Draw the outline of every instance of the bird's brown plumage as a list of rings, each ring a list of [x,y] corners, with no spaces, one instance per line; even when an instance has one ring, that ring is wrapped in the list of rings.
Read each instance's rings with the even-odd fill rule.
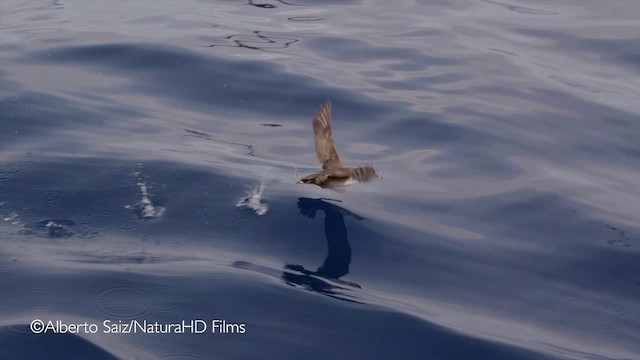
[[[309,175],[303,178],[298,178],[298,182],[303,183],[312,183],[322,187],[335,189],[359,182],[367,182],[378,177],[374,168],[370,166],[354,168],[345,167],[342,163],[336,150],[334,140],[332,136],[332,105],[331,101],[327,101],[314,116],[312,125],[314,133],[316,154],[318,159],[322,165],[323,170]]]
[[[322,163],[323,169],[339,168],[343,166],[336,151],[334,140],[332,136],[332,104],[330,100],[325,103],[315,115],[313,122],[313,127],[315,142],[316,153],[318,160]]]

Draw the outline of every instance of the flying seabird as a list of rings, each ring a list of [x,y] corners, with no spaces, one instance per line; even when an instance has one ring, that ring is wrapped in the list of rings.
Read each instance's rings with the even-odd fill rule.
[[[299,183],[315,184],[323,188],[338,189],[345,186],[361,182],[367,182],[372,180],[378,178],[374,168],[370,166],[353,168],[345,167],[340,160],[336,150],[334,140],[332,136],[332,104],[329,99],[320,109],[315,115],[313,121],[313,129],[315,140],[315,148],[317,157],[322,165],[323,170],[301,178],[296,177]]]

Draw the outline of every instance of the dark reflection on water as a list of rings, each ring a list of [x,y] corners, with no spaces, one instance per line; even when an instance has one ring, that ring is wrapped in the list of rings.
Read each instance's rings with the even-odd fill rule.
[[[261,31],[253,31],[253,35],[232,35],[221,38],[232,41],[235,45],[219,44],[214,44],[208,45],[208,47],[227,46],[242,48],[253,50],[261,50],[284,49],[299,41],[298,39],[267,35],[262,33]]]
[[[325,236],[327,240],[328,248],[328,253],[323,265],[317,271],[318,274],[325,275],[332,278],[337,279],[347,274],[349,265],[351,261],[351,248],[348,240],[346,227],[344,221],[344,215],[350,216],[358,220],[365,219],[351,212],[336,205],[329,203],[323,199],[315,199],[301,198],[297,200],[300,213],[312,219],[315,217],[317,211],[321,210],[325,213],[324,224]]]
[[[258,3],[253,0],[249,0],[248,5],[266,9],[272,9],[277,7],[276,5],[269,3]],[[274,0],[273,2],[284,5],[297,6],[302,6],[292,2],[288,2],[283,0]]]
[[[307,289],[344,300],[355,301],[341,296],[336,296],[341,287],[323,280],[328,279],[341,285],[360,288],[358,284],[339,279],[348,273],[352,253],[347,234],[347,230],[344,221],[344,215],[360,220],[365,219],[345,209],[321,199],[300,198],[297,203],[300,213],[314,220],[318,211],[324,211],[324,230],[328,248],[328,252],[322,266],[315,271],[307,270],[302,265],[286,264],[285,269],[299,273],[284,272],[282,276],[287,284],[303,286]]]

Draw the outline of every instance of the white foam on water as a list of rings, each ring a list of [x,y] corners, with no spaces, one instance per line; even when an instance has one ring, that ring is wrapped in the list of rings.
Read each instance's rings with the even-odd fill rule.
[[[141,172],[137,171],[132,174],[138,179],[137,185],[140,187],[141,194],[142,196],[141,201],[133,205],[126,205],[125,208],[129,209],[133,209],[138,215],[141,219],[146,220],[155,219],[161,217],[165,210],[165,207],[156,205],[151,201],[151,195],[149,189],[146,182],[140,180],[140,173]]]
[[[259,184],[259,185],[247,190],[246,195],[240,199],[236,205],[238,207],[243,207],[248,208],[252,210],[258,215],[265,215],[268,210],[267,204],[262,202],[262,195],[265,189],[265,182],[263,179]]]
[[[6,222],[10,222],[13,225],[21,225],[21,222],[19,221],[19,217],[17,213],[16,212],[12,212],[2,219]]]

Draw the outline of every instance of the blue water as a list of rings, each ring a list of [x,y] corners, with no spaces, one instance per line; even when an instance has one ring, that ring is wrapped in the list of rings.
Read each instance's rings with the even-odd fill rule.
[[[638,359],[640,348],[640,7],[637,1],[450,0],[446,1],[125,1],[1,1],[0,12],[0,359]],[[336,191],[295,183],[294,171],[304,176],[321,168],[315,156],[311,124],[313,115],[327,98],[333,101],[333,133],[342,162],[351,166],[373,165],[382,179]],[[202,319],[206,333],[108,333],[104,322],[174,324]],[[29,327],[35,321],[96,325],[97,332],[48,329],[38,335]],[[212,332],[214,319],[233,324],[230,332]]]

